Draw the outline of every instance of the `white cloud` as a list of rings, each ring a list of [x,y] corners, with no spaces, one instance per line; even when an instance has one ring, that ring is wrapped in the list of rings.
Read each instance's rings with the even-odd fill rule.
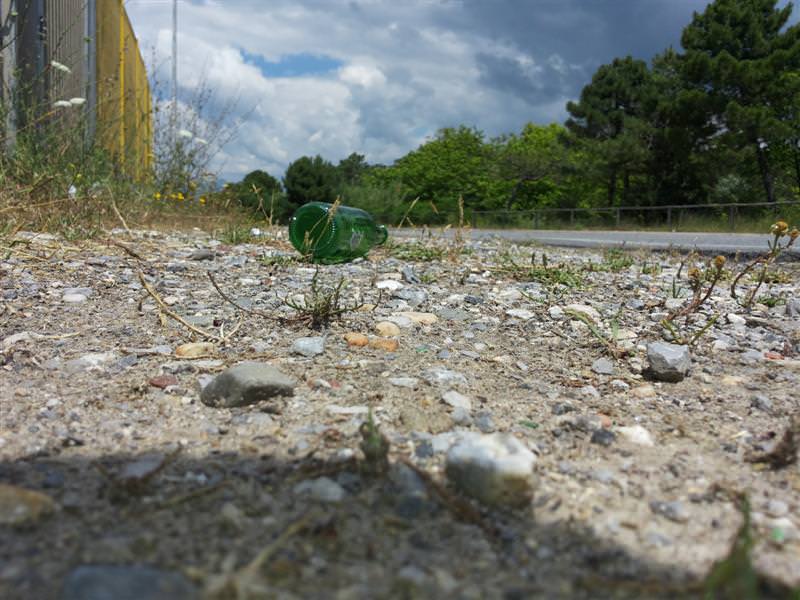
[[[236,115],[243,120],[236,140],[223,149],[216,164],[227,178],[238,178],[258,167],[280,177],[288,163],[303,155],[318,155],[335,162],[355,151],[365,154],[369,162],[391,163],[443,127],[463,124],[477,127],[490,135],[518,131],[528,120],[542,123],[564,120],[566,100],[576,97],[596,66],[614,57],[601,54],[622,43],[614,18],[622,9],[615,3],[584,3],[580,0],[538,0],[535,4],[508,0],[269,0],[231,0],[219,1],[179,2],[179,76],[181,97],[186,103],[203,82],[211,93],[207,112],[220,111],[237,99]],[[152,46],[162,95],[168,90],[171,37],[171,5],[129,0],[125,3],[145,54]],[[268,77],[257,64],[260,59],[275,64],[297,55],[332,58],[339,65],[327,71]],[[678,9],[672,0],[650,0],[648,5],[655,14],[674,14],[688,22],[692,10],[701,10],[705,0],[684,0]],[[632,48],[654,29],[626,28]],[[667,31],[668,43],[677,43],[678,25]],[[619,4],[634,5],[642,0],[619,0]]]

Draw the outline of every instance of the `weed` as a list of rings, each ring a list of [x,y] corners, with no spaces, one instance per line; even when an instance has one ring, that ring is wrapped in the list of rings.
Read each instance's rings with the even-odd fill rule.
[[[363,469],[366,473],[377,476],[386,472],[389,466],[388,455],[390,447],[389,441],[386,437],[379,429],[373,418],[372,409],[370,408],[368,414],[367,421],[363,422],[359,428],[362,439],[360,447],[364,455]]]
[[[688,282],[693,294],[692,298],[687,304],[672,311],[660,323],[673,342],[682,345],[694,345],[706,331],[712,327],[718,318],[718,314],[708,320],[706,324],[698,330],[692,332],[689,327],[690,316],[698,311],[711,295],[716,285],[722,277],[726,260],[724,256],[718,255],[706,265],[705,273],[697,267],[692,267],[687,271]],[[678,318],[685,318],[682,332],[677,323]],[[673,277],[673,293],[676,285],[676,279]],[[707,287],[704,292],[703,285],[707,282]]]
[[[747,308],[751,307],[761,286],[776,275],[770,272],[770,266],[775,262],[782,252],[790,248],[800,236],[800,232],[796,227],[790,231],[787,223],[783,221],[778,221],[771,226],[770,231],[773,237],[768,243],[770,249],[763,255],[758,257],[746,265],[742,271],[733,279],[730,289],[731,297],[739,302],[741,306]],[[741,300],[737,293],[737,285],[744,276],[756,269],[755,283]],[[789,238],[782,243],[784,237]]]
[[[216,237],[227,244],[232,245],[242,244],[251,242],[253,238],[251,231],[251,227],[248,225],[243,225],[235,223],[230,223],[225,226]]]
[[[311,329],[317,330],[328,326],[330,322],[339,318],[344,314],[355,311],[364,306],[364,302],[349,304],[344,303],[342,299],[342,292],[345,287],[345,281],[342,276],[335,286],[323,286],[318,283],[319,270],[317,269],[312,279],[310,289],[304,296],[302,303],[294,301],[288,298],[284,299],[285,304],[299,313],[298,320],[306,321]]]
[[[642,266],[641,270],[641,274],[646,275],[655,276],[660,275],[661,271],[661,265],[657,262],[652,263],[652,264],[645,261]]]
[[[269,267],[285,267],[299,263],[298,262],[298,258],[292,255],[275,254],[277,255],[264,256],[260,258],[260,262]]]
[[[621,358],[625,356],[627,352],[624,348],[620,347],[617,342],[619,335],[619,331],[618,322],[616,318],[612,321],[611,328],[611,335],[605,335],[589,316],[581,312],[566,308],[565,313],[581,321],[586,324],[593,336],[599,340],[613,358]]]
[[[510,253],[501,254],[499,271],[519,281],[535,281],[548,286],[562,286],[570,288],[580,287],[583,283],[583,278],[578,271],[563,263],[554,266],[550,265],[546,254],[542,252],[540,265],[536,265],[536,254],[534,251],[531,256],[531,263],[529,267],[518,264]]]
[[[388,251],[391,256],[400,260],[419,262],[428,262],[442,260],[445,254],[445,249],[434,245],[412,242],[414,243],[405,243],[401,244],[393,243],[388,246]]]
[[[607,248],[604,252],[603,262],[598,264],[590,263],[588,267],[588,271],[614,272],[618,272],[628,268],[634,264],[634,260],[632,256],[620,248]]]
[[[763,295],[756,298],[755,302],[761,304],[765,305],[771,308],[785,303],[785,299],[779,296],[767,295]]]

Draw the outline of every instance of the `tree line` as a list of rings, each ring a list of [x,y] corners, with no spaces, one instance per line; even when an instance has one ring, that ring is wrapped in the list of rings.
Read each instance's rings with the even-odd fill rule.
[[[386,222],[397,222],[414,204],[413,217],[417,222],[451,222],[460,198],[466,210],[521,210],[543,207],[653,206],[683,204],[770,202],[800,198],[800,25],[787,26],[793,6],[777,7],[777,0],[716,0],[696,14],[682,32],[680,51],[669,47],[648,62],[626,56],[599,67],[576,101],[567,103],[568,119],[562,124],[528,124],[518,133],[489,138],[476,128],[462,126],[441,129],[433,138],[389,165],[370,165],[356,152],[335,165],[318,156],[300,158],[289,165],[282,182],[262,171],[254,171],[232,187],[242,203],[251,207],[268,200],[277,219],[283,220],[298,206],[309,201],[332,201],[339,196],[345,204],[364,207]]]

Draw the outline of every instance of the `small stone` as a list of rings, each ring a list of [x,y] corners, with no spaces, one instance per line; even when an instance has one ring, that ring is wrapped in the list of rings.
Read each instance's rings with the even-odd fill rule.
[[[293,492],[297,495],[308,496],[317,501],[328,503],[340,503],[346,495],[344,488],[335,481],[327,477],[321,477],[316,479],[302,481],[293,488]]]
[[[615,372],[615,366],[613,362],[607,358],[602,357],[594,361],[591,367],[592,371],[598,374],[605,375],[613,375]]]
[[[170,386],[178,385],[178,379],[174,375],[168,374],[153,377],[148,381],[149,385],[162,389],[166,388]]]
[[[473,422],[470,412],[468,409],[461,407],[456,407],[451,411],[451,415],[450,415],[454,425],[465,426],[470,426]]]
[[[395,377],[388,379],[389,383],[398,387],[400,387],[412,389],[417,387],[420,381],[416,378],[410,377]]]
[[[111,352],[105,353],[91,353],[84,355],[77,359],[70,360],[65,363],[65,367],[68,372],[73,373],[89,370],[102,370],[106,364],[115,360],[117,356]]]
[[[662,516],[663,516],[672,521],[680,523],[688,522],[690,515],[684,504],[679,501],[663,502],[665,501],[651,501],[650,504],[651,511]]]
[[[610,383],[612,390],[618,392],[622,392],[626,391],[630,389],[630,385],[626,382],[622,380],[618,379],[613,379]]]
[[[481,411],[476,415],[475,420],[475,424],[481,432],[486,434],[493,433],[496,428],[492,416],[491,412],[487,411]]]
[[[396,352],[399,348],[399,341],[394,338],[379,338],[373,338],[369,340],[369,345],[370,347],[388,352]]]
[[[534,483],[533,467],[536,461],[535,455],[513,436],[508,434],[493,434],[464,438],[453,445],[447,453],[446,464],[447,477],[456,488],[488,505],[519,507],[525,506],[531,501]]]
[[[376,324],[375,327],[376,333],[380,336],[385,338],[394,337],[400,335],[400,328],[394,323],[387,321],[383,321]]]
[[[39,492],[6,484],[0,483],[0,525],[23,526],[33,525],[54,512],[56,508],[55,502],[48,496]]]
[[[551,306],[548,310],[549,316],[554,320],[559,320],[563,319],[565,315],[564,311],[561,307],[557,306]]]
[[[746,319],[739,315],[732,313],[728,313],[726,316],[726,320],[732,325],[740,327],[744,327],[746,324]]]
[[[412,267],[406,264],[401,271],[403,280],[408,283],[415,284],[420,284],[421,281],[414,271]]]
[[[422,312],[406,311],[403,312],[395,313],[395,316],[403,317],[418,325],[431,325],[437,322],[438,318],[435,314]]]
[[[380,289],[392,291],[396,291],[401,289],[405,286],[401,282],[391,279],[383,280],[376,283],[375,288]]]
[[[510,309],[506,311],[506,315],[516,318],[524,320],[528,320],[536,316],[536,313],[525,309]]]
[[[768,413],[772,411],[772,402],[766,395],[762,394],[755,394],[751,399],[751,407],[755,408]]]
[[[442,395],[443,401],[452,407],[465,409],[467,411],[471,411],[471,402],[470,398],[454,390],[450,390]]]
[[[779,518],[784,517],[788,514],[789,510],[787,503],[776,499],[772,499],[767,502],[764,510],[768,515],[775,518]]]
[[[209,406],[226,408],[247,405],[279,396],[293,396],[295,383],[292,379],[271,365],[265,363],[251,362],[245,362],[230,368],[219,375],[202,390],[200,398],[203,403]]]
[[[196,261],[209,260],[214,260],[216,253],[215,251],[210,249],[204,248],[200,248],[195,250],[190,254],[189,259]]]
[[[601,324],[601,317],[598,311],[591,306],[580,304],[570,304],[565,307],[565,312],[570,313],[568,312],[577,313],[588,318],[596,324]]]
[[[178,346],[175,351],[175,356],[179,358],[187,358],[185,359],[211,356],[216,353],[216,348],[214,344],[209,342],[190,342]]]
[[[785,315],[789,317],[796,317],[800,316],[800,298],[790,298],[786,300],[785,309]]]
[[[653,447],[655,443],[649,431],[640,425],[633,425],[635,426],[623,427],[617,427],[615,431],[624,439],[629,442],[634,444]]]
[[[461,373],[440,367],[433,367],[423,372],[422,376],[426,381],[432,385],[458,385],[456,384],[466,385],[467,383],[466,377]]]
[[[313,337],[302,337],[295,340],[290,349],[290,352],[310,358],[324,353],[325,347],[325,338],[320,336]]]
[[[193,584],[181,574],[141,565],[84,565],[76,568],[66,578],[60,600],[200,600],[201,594]]]
[[[369,407],[360,405],[350,406],[329,405],[325,408],[327,412],[334,415],[367,415],[369,411]]]
[[[349,346],[358,347],[362,347],[368,345],[369,339],[366,335],[356,332],[349,332],[344,335],[345,340]]]
[[[62,297],[62,301],[66,303],[72,303],[76,304],[85,302],[89,298],[82,294],[75,293],[71,294],[64,294]]]
[[[686,376],[691,366],[691,359],[688,347],[683,345],[678,345],[662,342],[654,342],[647,345],[647,356],[650,367],[650,374],[657,380],[669,382],[679,382]]]
[[[591,443],[592,443],[604,446],[610,446],[614,441],[616,436],[611,430],[605,429],[601,427],[601,428],[594,430],[590,439]]]

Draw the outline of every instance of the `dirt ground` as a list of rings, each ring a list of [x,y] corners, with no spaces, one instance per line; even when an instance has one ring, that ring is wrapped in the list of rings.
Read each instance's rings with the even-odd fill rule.
[[[792,597],[788,589],[800,587],[800,472],[795,454],[779,464],[752,460],[773,451],[800,412],[800,317],[796,315],[800,269],[795,262],[779,263],[758,296],[763,302],[746,309],[730,296],[731,279],[745,264],[729,257],[722,282],[679,331],[702,334],[691,349],[692,369],[680,383],[654,381],[647,371],[646,344],[662,339],[661,319],[691,302],[687,272],[708,257],[521,247],[498,240],[397,242],[355,263],[319,267],[299,262],[283,237],[274,233],[234,247],[209,239],[204,233],[115,232],[106,240],[70,243],[48,235],[19,234],[0,247],[0,486],[0,598],[34,600],[75,597],[70,577],[80,565],[148,565],[191,582],[176,598],[702,598],[706,575],[742,541],[741,493],[751,506],[752,561],[761,597]],[[488,508],[462,495],[443,473],[448,446],[464,432],[510,432],[537,455],[533,501],[523,509]],[[200,402],[200,388],[225,369],[246,360],[270,363],[295,380],[294,395],[236,408],[214,408]],[[315,332],[285,300],[300,304],[313,283],[325,291],[343,278],[342,303],[366,304]],[[373,473],[360,448],[368,410],[389,443],[389,471]],[[323,354],[307,357],[292,350],[297,338],[323,336]],[[343,336],[353,332],[396,342],[351,346]],[[441,398],[453,389],[470,399],[468,409],[456,410]],[[400,333],[381,338],[375,324],[398,323]],[[430,371],[462,374],[442,384]],[[434,315],[416,323],[408,312]],[[724,588],[715,597],[742,597]],[[740,299],[752,279],[741,280]]]

